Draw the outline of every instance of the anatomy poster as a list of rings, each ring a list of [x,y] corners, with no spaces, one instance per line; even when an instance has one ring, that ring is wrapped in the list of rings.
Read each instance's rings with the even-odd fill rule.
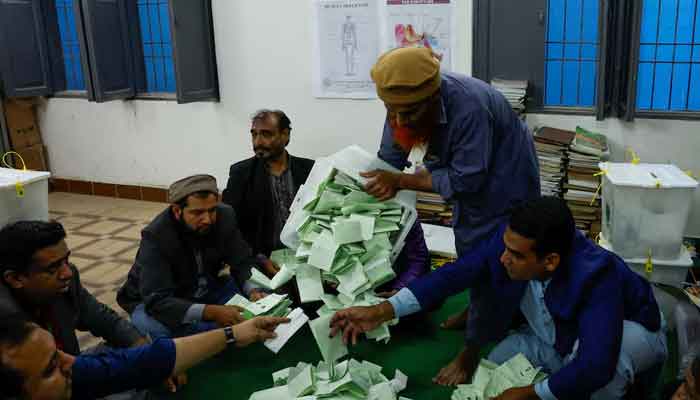
[[[378,11],[379,0],[313,0],[312,4],[313,10],[314,96],[325,98],[357,98],[362,99],[377,98],[375,86],[370,77],[370,70],[380,53]]]
[[[455,67],[455,57],[454,53],[456,46],[456,17],[455,6],[456,0],[382,0],[383,4],[381,10],[382,52],[399,47],[429,47],[441,60],[441,66],[444,71],[453,71]]]

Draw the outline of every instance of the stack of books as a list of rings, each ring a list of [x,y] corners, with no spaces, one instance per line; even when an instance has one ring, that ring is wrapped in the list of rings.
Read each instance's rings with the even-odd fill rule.
[[[416,209],[418,213],[418,220],[422,223],[445,226],[451,226],[453,214],[452,205],[448,204],[438,193],[417,191],[417,196]]]
[[[490,84],[497,90],[502,93],[510,104],[514,111],[519,114],[523,113],[526,108],[526,99],[527,95],[528,81],[522,80],[513,80],[493,79]]]
[[[566,174],[567,152],[575,136],[575,132],[548,127],[537,128],[534,139],[538,158],[540,174],[541,194],[544,196],[549,196],[562,197],[563,189],[563,183]]]
[[[569,205],[575,219],[577,228],[593,239],[601,232],[601,207],[600,194],[598,190],[600,183],[600,176],[595,176],[599,171],[598,163],[607,159],[608,154],[607,141],[604,135],[599,134],[577,127],[575,137],[571,144],[568,154],[567,180],[563,187],[565,188],[564,198]]]

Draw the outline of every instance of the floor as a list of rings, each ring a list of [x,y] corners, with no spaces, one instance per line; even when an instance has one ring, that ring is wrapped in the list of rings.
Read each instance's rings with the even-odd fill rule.
[[[116,292],[123,283],[136,255],[140,238],[140,231],[159,213],[166,208],[168,204],[95,196],[90,196],[56,192],[49,195],[50,217],[62,223],[67,232],[67,242],[72,252],[71,261],[79,270],[82,283],[97,299],[125,316],[124,312],[116,302]],[[82,350],[100,342],[87,332],[77,332]]]

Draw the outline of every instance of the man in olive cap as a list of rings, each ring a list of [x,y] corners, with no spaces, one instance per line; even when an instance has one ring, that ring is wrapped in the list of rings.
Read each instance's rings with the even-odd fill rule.
[[[414,146],[424,146],[426,153],[424,160],[425,168],[411,174],[375,170],[362,174],[369,180],[366,186],[367,192],[381,199],[392,198],[400,189],[435,191],[454,205],[453,224],[458,255],[462,256],[478,242],[488,237],[507,219],[508,211],[516,205],[540,195],[538,164],[532,136],[524,122],[514,113],[506,99],[489,85],[479,80],[459,74],[440,72],[440,63],[428,48],[400,48],[384,53],[370,71],[379,95],[386,107],[387,114],[378,157],[401,170],[409,166],[408,155]],[[470,377],[477,364],[480,346],[491,339],[491,331],[482,320],[498,301],[498,294],[487,293],[486,285],[477,285],[471,289],[471,305],[468,312],[449,319],[443,326],[449,328],[466,326],[465,350],[435,377],[436,383],[446,385],[462,383]]]
[[[264,297],[264,293],[247,282],[251,275],[250,269],[256,265],[256,261],[238,229],[234,210],[230,206],[220,203],[216,179],[209,175],[194,175],[175,182],[169,187],[169,201],[171,205],[153,220],[142,232],[142,238],[135,262],[124,285],[118,292],[117,301],[131,316],[132,322],[141,332],[154,338],[183,336],[239,323],[243,320],[237,307],[224,304],[237,293],[248,295],[252,301]]]

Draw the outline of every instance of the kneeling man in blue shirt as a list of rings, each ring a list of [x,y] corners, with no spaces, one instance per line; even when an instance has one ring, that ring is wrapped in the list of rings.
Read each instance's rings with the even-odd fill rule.
[[[386,302],[370,307],[354,307],[337,312],[331,321],[332,335],[342,332],[345,341],[356,342],[359,334],[369,331],[383,322],[433,307],[445,299],[479,283],[487,283],[502,299],[496,306],[497,311],[484,321],[494,341],[501,340],[488,357],[493,362],[502,363],[521,352],[537,367],[550,374],[549,378],[535,385],[507,390],[497,399],[620,399],[637,375],[663,363],[667,355],[665,325],[649,283],[628,268],[622,259],[588,240],[576,229],[572,215],[565,202],[554,198],[542,198],[527,202],[512,212],[508,222],[493,235],[457,260],[411,283]],[[466,372],[472,360],[466,360],[463,352],[450,366],[454,384],[464,383],[470,378]],[[508,331],[522,316],[526,322],[515,331]]]

